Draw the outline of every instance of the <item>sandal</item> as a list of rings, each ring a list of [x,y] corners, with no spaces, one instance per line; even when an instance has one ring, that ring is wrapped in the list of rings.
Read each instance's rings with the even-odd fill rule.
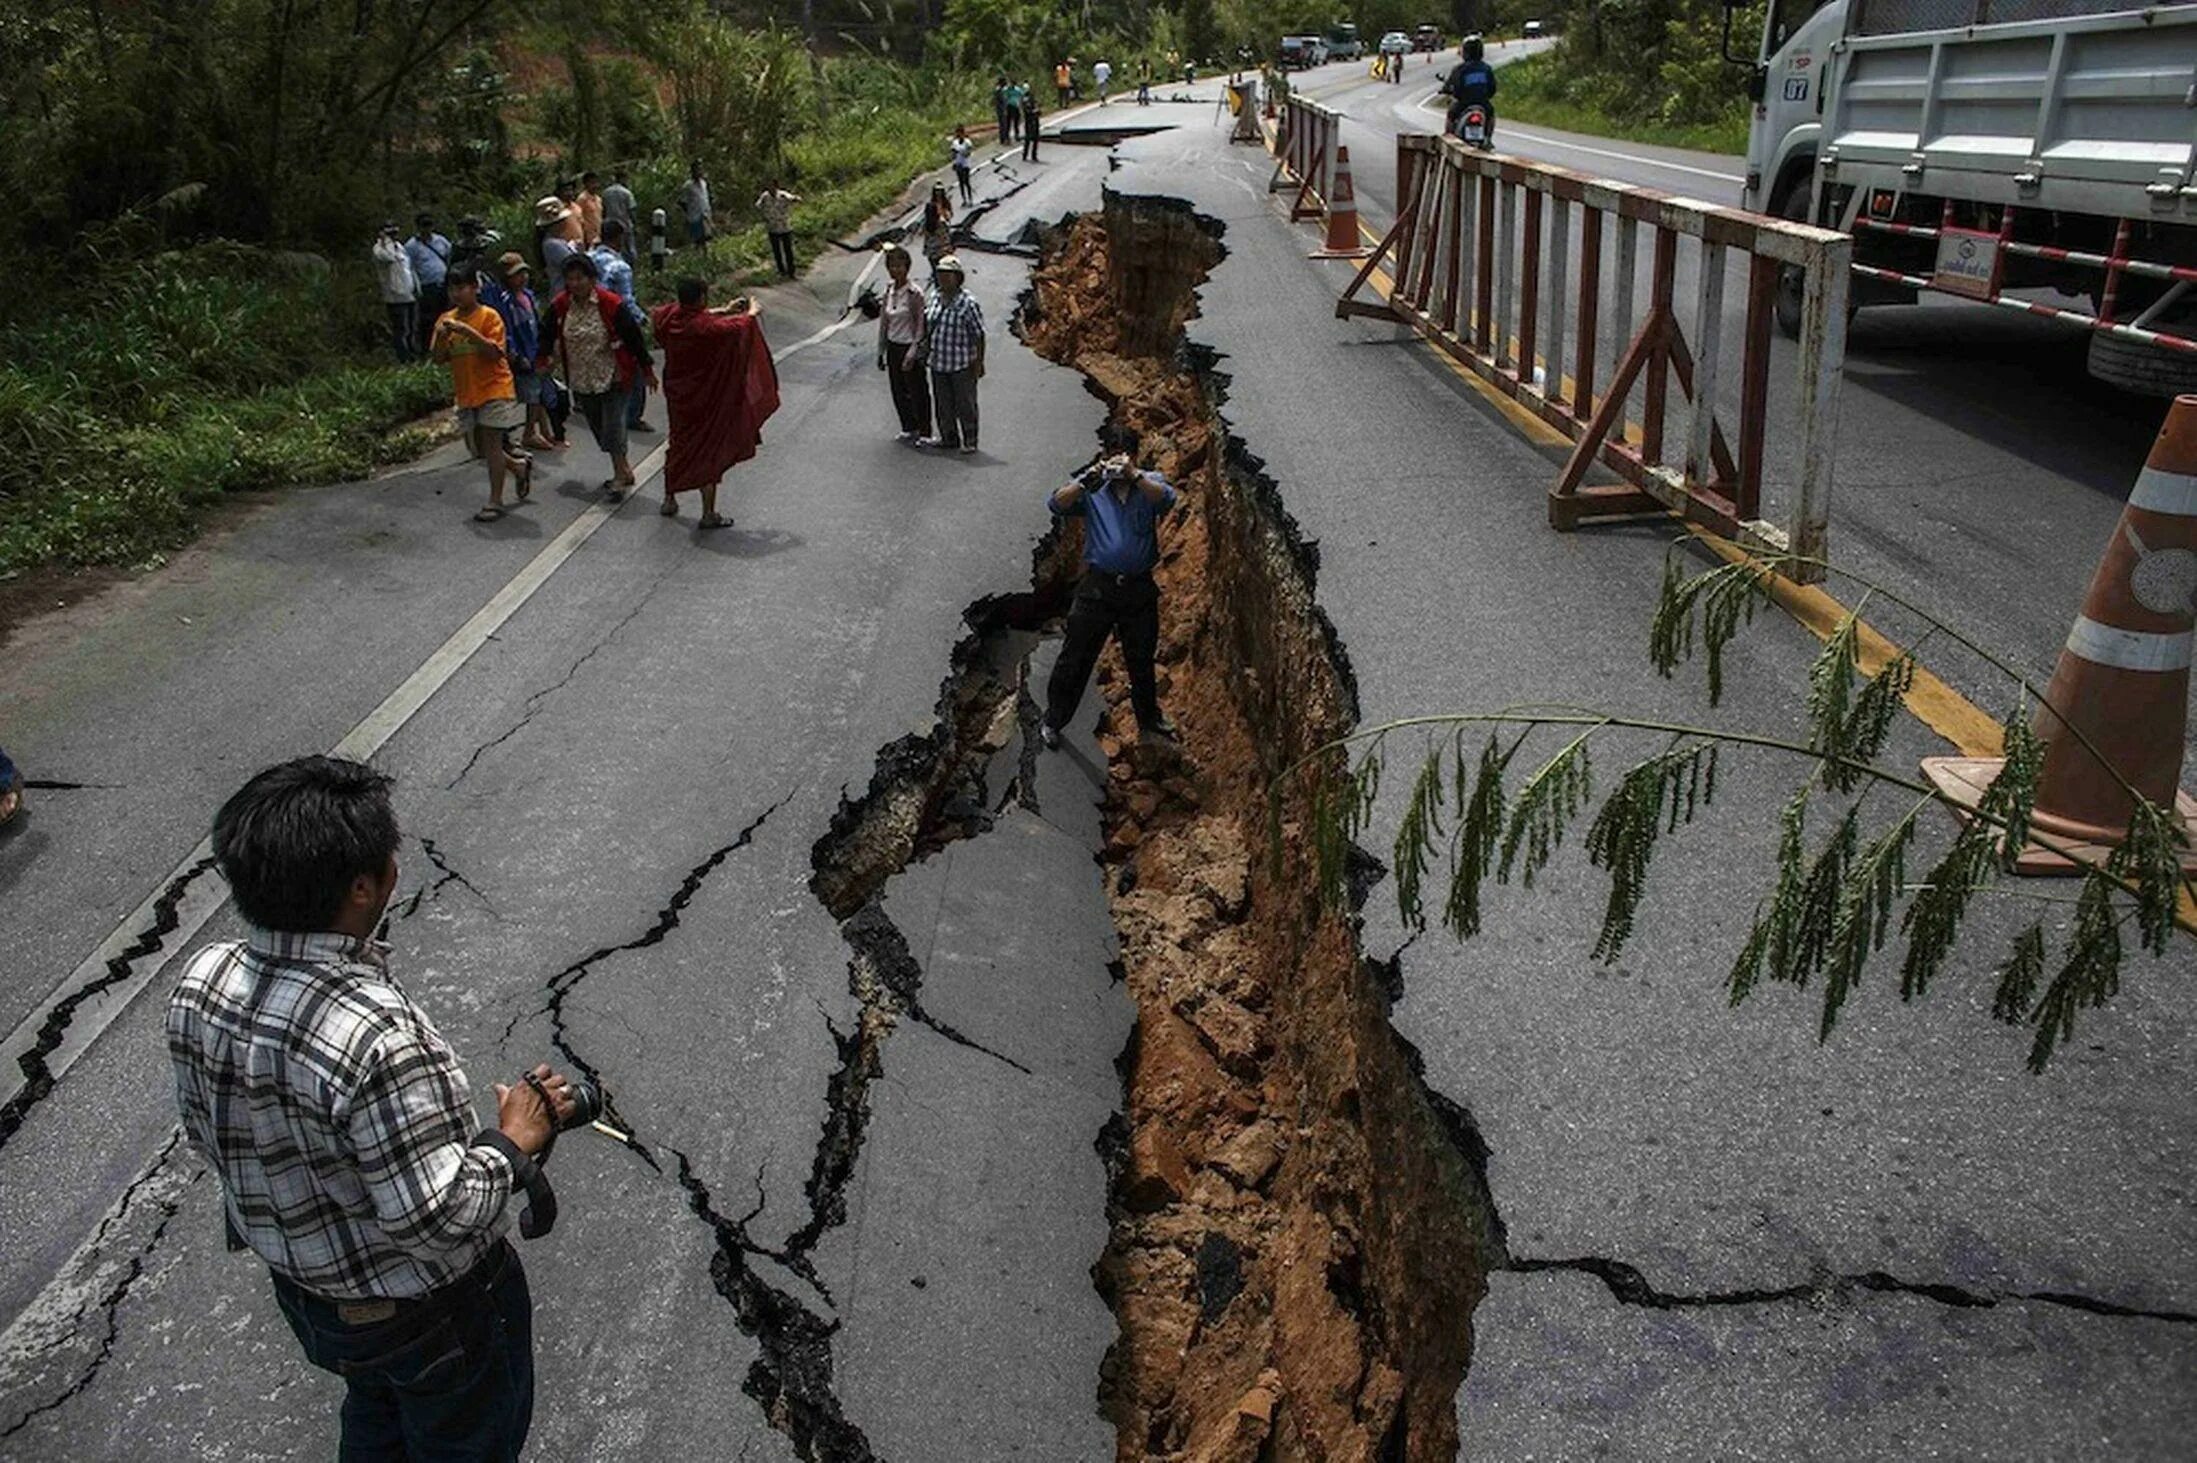
[[[607,480],[601,485],[601,489],[604,494],[604,501],[611,503],[623,502],[624,492],[614,478],[613,480]]]
[[[521,459],[521,467],[516,476],[515,487],[516,497],[519,502],[524,503],[530,498],[532,487],[532,478],[535,464],[531,457]]]
[[[715,513],[705,514],[698,522],[697,528],[701,530],[711,530],[731,527],[731,519]]]
[[[485,523],[498,521],[504,515],[506,510],[500,505],[491,504],[482,506],[473,516],[474,521]]]
[[[676,501],[671,495],[667,494],[658,510],[661,516],[670,517],[676,517],[678,510]]]

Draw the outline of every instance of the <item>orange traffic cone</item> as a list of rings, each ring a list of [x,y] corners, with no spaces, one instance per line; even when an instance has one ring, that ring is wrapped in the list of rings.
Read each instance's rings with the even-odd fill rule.
[[[1371,254],[1361,235],[1347,148],[1339,144],[1335,148],[1335,165],[1330,196],[1327,200],[1327,233],[1325,245],[1309,257],[1321,259],[1363,259]]]
[[[2085,597],[2034,724],[2045,755],[2032,824],[2045,841],[2024,850],[2017,864],[2024,873],[2076,872],[2078,862],[2099,862],[2126,833],[2134,808],[2129,788],[2156,805],[2173,807],[2192,843],[2183,864],[2197,870],[2197,800],[2179,792],[2193,644],[2197,630],[2197,395],[2176,398]],[[1998,771],[1996,760],[1943,758],[1923,764],[1935,784],[1969,803]]]

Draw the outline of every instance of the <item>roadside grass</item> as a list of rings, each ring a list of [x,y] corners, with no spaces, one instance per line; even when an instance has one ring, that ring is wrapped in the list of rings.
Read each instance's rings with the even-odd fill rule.
[[[1496,105],[1499,121],[1512,121],[1589,135],[1736,156],[1745,155],[1748,137],[1748,105],[1735,86],[1731,114],[1712,124],[1670,124],[1644,114],[1611,111],[1598,102],[1593,81],[1565,70],[1558,52],[1551,49],[1501,67]]]

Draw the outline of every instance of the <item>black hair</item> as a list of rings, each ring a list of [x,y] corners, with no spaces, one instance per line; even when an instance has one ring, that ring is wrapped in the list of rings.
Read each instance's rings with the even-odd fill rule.
[[[604,221],[601,228],[601,238],[607,244],[623,239],[626,235],[626,227],[622,220],[613,218]]]
[[[677,297],[679,304],[690,308],[701,304],[707,295],[707,283],[702,278],[689,276],[680,280],[677,286]]]
[[[594,260],[585,253],[574,252],[567,255],[558,272],[562,275],[576,268],[582,270],[590,280],[600,280],[600,271]]]
[[[398,848],[399,831],[388,793],[393,780],[360,762],[316,754],[262,770],[224,804],[216,816],[211,837],[216,861],[246,919],[261,928],[306,933],[328,930],[341,911],[354,881],[361,876],[380,878]]]
[[[433,216],[425,212],[421,212],[415,216],[415,226],[422,228],[428,228],[433,226]]]
[[[599,174],[593,169],[583,171],[581,178],[582,182],[598,178]]]

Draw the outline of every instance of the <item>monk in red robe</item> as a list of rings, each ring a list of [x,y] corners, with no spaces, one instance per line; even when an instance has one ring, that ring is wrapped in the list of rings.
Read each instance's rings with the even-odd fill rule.
[[[745,300],[714,310],[707,306],[707,286],[701,279],[686,279],[679,286],[677,304],[659,307],[651,319],[664,360],[663,391],[669,418],[662,515],[676,516],[678,494],[693,488],[701,493],[702,529],[723,528],[731,523],[716,510],[717,490],[725,470],[756,455],[762,424],[780,405],[775,367],[760,325],[759,311]]]

